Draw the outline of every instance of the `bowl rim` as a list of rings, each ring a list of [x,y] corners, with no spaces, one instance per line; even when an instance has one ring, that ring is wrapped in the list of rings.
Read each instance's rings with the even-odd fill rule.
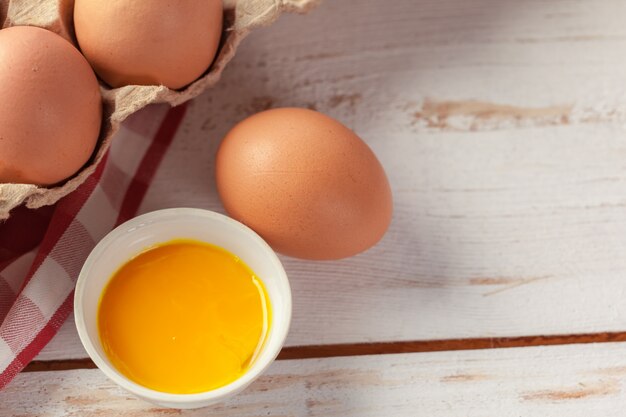
[[[121,224],[108,233],[92,250],[82,267],[77,280],[74,297],[74,305],[75,323],[80,340],[91,359],[106,376],[121,387],[138,396],[161,404],[166,403],[173,405],[186,405],[216,402],[239,392],[264,373],[278,355],[283,346],[291,324],[292,308],[292,298],[289,280],[282,264],[274,250],[255,232],[245,225],[225,215],[208,210],[196,208],[179,207],[152,211],[133,218]],[[179,394],[163,392],[142,386],[122,375],[98,353],[87,331],[82,300],[89,278],[90,272],[100,256],[111,248],[119,238],[130,233],[134,233],[151,224],[168,219],[193,216],[203,221],[219,222],[243,231],[247,239],[251,239],[261,246],[276,272],[275,278],[285,290],[284,307],[282,316],[284,325],[280,327],[271,326],[270,333],[275,332],[271,343],[262,348],[269,351],[269,355],[260,355],[254,365],[241,376],[227,385],[206,392],[187,394]],[[268,291],[267,296],[272,300]]]

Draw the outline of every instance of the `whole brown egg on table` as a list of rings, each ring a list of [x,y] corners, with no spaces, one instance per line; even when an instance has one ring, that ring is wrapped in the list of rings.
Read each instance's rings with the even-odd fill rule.
[[[390,187],[383,168],[370,148],[352,131],[334,119],[315,111],[297,108],[281,108],[258,113],[239,123],[228,133],[217,154],[216,175],[218,190],[227,212],[233,217],[254,229],[278,251],[299,258],[323,260],[344,258],[366,250],[380,240],[389,226],[392,215],[392,199]]]

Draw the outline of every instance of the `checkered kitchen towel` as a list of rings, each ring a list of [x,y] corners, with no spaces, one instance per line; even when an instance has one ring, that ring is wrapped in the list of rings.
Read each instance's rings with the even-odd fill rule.
[[[56,333],[72,310],[74,285],[82,265],[97,242],[111,229],[135,215],[151,181],[184,116],[185,105],[171,109],[163,106],[152,106],[130,117],[115,138],[109,153],[92,176],[74,192],[58,202],[55,206],[36,210],[19,209],[8,222],[0,226],[0,390],[34,358]]]

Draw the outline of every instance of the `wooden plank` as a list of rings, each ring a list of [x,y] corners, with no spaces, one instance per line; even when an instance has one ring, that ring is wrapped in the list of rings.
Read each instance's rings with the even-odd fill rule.
[[[622,416],[626,401],[626,343],[606,344],[409,354],[284,361],[273,363],[269,372],[240,395],[222,405],[193,411],[162,410],[128,395],[114,385],[98,370],[87,370],[25,373],[19,375],[0,395],[0,415],[55,417],[59,416],[114,415],[121,417],[136,417],[162,415],[204,416],[208,415],[231,416],[379,416],[383,415],[404,416],[426,415],[434,417],[455,415],[472,416],[533,416],[554,417]]]
[[[582,344],[620,342],[626,342],[626,332],[606,332],[602,333],[563,335],[480,338],[413,341],[379,342],[296,346],[283,347],[276,360],[321,358],[372,355],[407,353],[434,352],[521,347],[552,346],[575,344]],[[56,371],[82,369],[95,369],[96,365],[89,357],[69,359],[43,360],[33,360],[22,372]]]
[[[218,86],[193,102],[182,130],[146,198],[141,211],[178,206],[194,206],[223,211],[214,187],[213,160],[220,139],[234,123],[251,113],[271,107],[295,105],[316,108],[342,120],[368,142],[386,167],[395,196],[395,218],[389,232],[379,246],[358,257],[335,262],[306,262],[283,257],[294,291],[294,316],[288,346],[389,341],[503,337],[626,331],[625,279],[626,263],[626,144],[624,88],[626,37],[626,2],[611,0],[592,5],[589,1],[399,0],[393,2],[361,1],[328,1],[309,16],[285,16],[274,26],[254,33],[244,44]],[[38,359],[80,358],[85,356],[69,323]]]

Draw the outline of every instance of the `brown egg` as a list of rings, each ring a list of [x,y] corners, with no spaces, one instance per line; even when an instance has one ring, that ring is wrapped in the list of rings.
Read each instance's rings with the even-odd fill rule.
[[[356,254],[369,248],[381,239],[390,223],[392,214],[392,197],[389,184],[383,168],[369,147],[353,132],[334,119],[314,111],[296,108],[281,108],[256,114],[239,123],[227,134],[217,153],[216,172],[218,192],[228,213],[260,234],[275,250],[291,256],[307,259],[338,259]]]
[[[221,0],[187,0],[183,1],[161,0],[76,0],[74,7],[74,23],[76,36],[81,50],[96,72],[106,83],[113,87],[128,85],[164,85],[172,89],[179,89],[199,78],[211,65],[217,50],[221,36],[223,13]]]
[[[0,95],[2,102],[0,106],[0,183],[29,183],[41,185],[55,184],[73,175],[88,161],[94,150],[101,126],[102,108],[99,86],[95,75],[86,60],[72,44],[52,32],[39,28],[22,26],[0,30]]]

